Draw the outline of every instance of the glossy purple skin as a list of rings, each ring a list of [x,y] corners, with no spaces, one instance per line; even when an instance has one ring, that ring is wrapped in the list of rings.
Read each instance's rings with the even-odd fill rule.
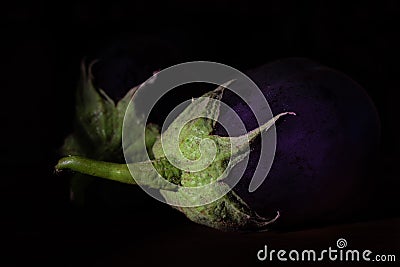
[[[271,169],[262,185],[253,193],[248,192],[249,183],[259,158],[260,148],[259,139],[252,146],[253,150],[245,174],[233,190],[261,215],[272,215],[279,211],[281,215],[276,226],[291,227],[352,219],[352,212],[362,206],[366,180],[365,176],[374,162],[378,150],[380,129],[379,119],[373,104],[366,93],[359,85],[343,74],[306,59],[294,58],[277,61],[247,72],[248,76],[259,86],[268,101],[273,114],[289,111],[295,112],[298,116],[287,116],[276,124],[277,141],[276,152]],[[249,108],[240,101],[232,92],[226,91],[222,100],[233,108],[240,116],[249,130],[256,128],[257,123]],[[254,98],[249,105],[254,109],[262,109],[264,104],[262,100]],[[222,134],[223,130],[217,126],[215,133]],[[268,138],[268,133],[263,136]]]

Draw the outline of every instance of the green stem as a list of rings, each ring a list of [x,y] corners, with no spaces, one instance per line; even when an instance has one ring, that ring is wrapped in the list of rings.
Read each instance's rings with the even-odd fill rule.
[[[99,161],[78,156],[68,156],[60,159],[58,163],[55,167],[56,173],[66,169],[84,174],[98,177],[123,183],[137,185],[136,181],[140,181],[140,185],[146,186],[154,189],[177,190],[177,186],[171,183],[167,183],[162,176],[159,175],[159,171],[163,172],[167,176],[178,176],[181,174],[175,171],[175,168],[171,168],[170,164],[165,164],[165,160],[157,160],[126,164],[108,163],[110,162]],[[157,166],[159,170],[157,171]]]
[[[68,156],[60,159],[58,163],[55,167],[56,172],[59,172],[63,170],[67,169],[84,174],[98,177],[111,180],[129,184],[137,184],[133,178],[130,173],[127,165],[123,164],[111,163],[102,161],[98,161],[82,157],[76,156]]]

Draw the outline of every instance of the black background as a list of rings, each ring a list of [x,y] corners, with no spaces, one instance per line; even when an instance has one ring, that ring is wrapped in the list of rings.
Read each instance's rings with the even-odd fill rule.
[[[244,70],[284,57],[295,56],[307,57],[346,73],[366,89],[376,105],[382,122],[382,155],[390,164],[394,175],[400,149],[398,134],[399,49],[399,4],[395,1],[268,1],[262,4],[245,1],[195,1],[166,2],[141,1],[102,3],[98,1],[70,1],[66,3],[39,1],[16,1],[4,5],[1,9],[2,28],[1,35],[1,183],[0,238],[2,245],[0,260],[2,266],[45,264],[57,266],[132,266],[137,264],[194,265],[203,266],[217,262],[222,266],[257,264],[255,253],[266,244],[274,248],[313,248],[333,246],[338,237],[345,237],[354,248],[366,248],[383,253],[395,253],[400,248],[399,219],[388,207],[379,220],[291,232],[251,234],[223,233],[193,224],[177,212],[151,199],[139,190],[121,187],[125,194],[137,194],[136,204],[124,204],[123,195],[111,202],[100,202],[81,210],[69,204],[68,179],[53,175],[53,167],[57,159],[57,151],[66,135],[71,132],[74,107],[74,92],[79,75],[79,64],[83,57],[92,56],[119,40],[129,40],[137,44],[139,60],[149,68],[163,67],[188,60],[208,60],[220,62]],[[164,51],[150,45],[154,40],[170,47]],[[98,184],[99,188],[110,185],[106,182]],[[398,203],[390,203],[394,208]]]

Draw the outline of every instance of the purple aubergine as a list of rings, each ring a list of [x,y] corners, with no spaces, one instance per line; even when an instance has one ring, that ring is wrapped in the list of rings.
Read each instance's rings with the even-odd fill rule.
[[[368,184],[368,173],[374,165],[379,145],[380,126],[378,116],[373,104],[362,87],[343,74],[306,59],[283,59],[247,72],[248,76],[259,86],[270,106],[273,116],[266,121],[257,121],[254,115],[267,110],[266,101],[255,94],[248,94],[246,103],[230,90],[223,90],[231,83],[240,80],[232,80],[192,101],[154,142],[151,149],[154,159],[144,161],[131,161],[127,164],[118,164],[90,159],[78,155],[61,158],[56,167],[57,172],[66,169],[124,183],[146,186],[160,193],[166,202],[185,214],[192,221],[225,231],[252,230],[261,230],[267,227],[288,227],[295,228],[312,224],[349,220],[358,212],[365,209]],[[273,141],[273,131],[267,130],[276,122],[277,141],[275,157],[270,171],[263,161],[261,167],[266,178],[258,189],[250,193],[249,185],[260,159],[261,145],[259,137],[262,132],[267,140]],[[215,151],[214,159],[207,167],[196,170],[188,168],[197,163],[181,158],[182,154],[191,159],[198,159],[203,152],[207,155]],[[229,113],[220,112],[220,105],[210,99],[220,99],[234,110],[249,131],[243,135],[238,121]],[[231,122],[230,129],[238,129],[237,133],[229,131],[230,137],[224,137],[225,131],[216,121],[204,116],[208,114],[215,115],[218,121]],[[245,148],[250,141],[252,150],[244,175],[238,173],[238,165],[249,153]],[[237,185],[221,197],[220,193],[228,188],[226,176],[242,177]],[[189,188],[207,186],[211,181],[216,181],[215,186],[196,194]],[[168,114],[168,105],[159,105],[155,109],[159,119],[162,114]],[[132,142],[127,149],[137,156],[136,143]],[[192,90],[180,90],[182,97],[191,94]],[[175,165],[170,160],[186,164],[183,169]],[[204,139],[212,140],[217,150],[207,142],[202,143]],[[182,129],[181,121],[190,121]],[[178,97],[174,96],[171,102],[175,104]],[[129,135],[136,134],[133,127]],[[170,182],[166,184],[159,176]],[[179,150],[175,149],[175,144],[179,144]],[[131,139],[141,141],[140,137]],[[200,115],[193,119],[193,114]]]
[[[247,190],[260,154],[260,141],[253,144],[249,162],[244,175],[234,190],[249,206],[262,216],[272,215],[279,211],[282,217],[275,223],[279,226],[300,225],[330,221],[350,220],[353,209],[361,209],[360,199],[364,194],[363,189],[366,183],[366,176],[376,157],[379,145],[380,125],[376,109],[364,89],[346,75],[307,59],[291,58],[277,61],[249,71],[246,74],[258,85],[268,102],[273,114],[289,111],[295,112],[298,116],[290,116],[278,122],[276,127],[277,141],[275,158],[265,181],[254,193]],[[231,106],[240,116],[248,129],[255,129],[258,125],[248,106],[256,110],[263,109],[265,104],[261,99],[254,98],[246,105],[228,89],[221,100]],[[223,128],[217,126],[214,134],[224,134]],[[221,118],[227,122],[230,118]]]

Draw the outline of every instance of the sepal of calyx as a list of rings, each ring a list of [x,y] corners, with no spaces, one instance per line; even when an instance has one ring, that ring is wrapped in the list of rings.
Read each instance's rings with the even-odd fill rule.
[[[124,162],[122,147],[122,127],[126,109],[132,98],[139,86],[131,88],[119,101],[115,101],[108,96],[105,91],[100,88],[95,88],[92,72],[93,65],[98,61],[91,62],[88,66],[82,60],[81,67],[81,75],[76,92],[76,99],[74,125],[74,131],[66,137],[63,145],[60,150],[60,154],[64,156],[71,155],[92,158],[90,159],[110,161],[121,163]],[[77,205],[83,205],[85,201],[85,192],[95,178],[78,173],[74,173],[71,177],[71,198]],[[127,151],[132,150],[136,150],[140,147],[143,134],[141,130],[145,125],[144,120],[134,110],[130,114],[133,126],[130,133],[131,141],[124,146]],[[153,158],[151,149],[159,133],[159,127],[153,124],[148,124],[145,129],[145,144],[150,157]],[[137,153],[132,153],[131,162],[139,162],[146,159],[143,154]],[[67,162],[71,162],[73,158],[69,158]]]
[[[123,160],[123,156],[121,142],[123,121],[127,107],[140,85],[131,88],[120,100],[116,102],[108,96],[106,92],[100,88],[96,89],[93,83],[94,79],[92,72],[93,65],[98,61],[93,61],[87,67],[83,60],[81,66],[81,75],[76,94],[75,117],[75,131],[67,137],[61,150],[62,155],[76,155],[88,157],[100,160]],[[136,130],[145,127],[144,119],[133,108],[129,115],[131,120],[134,125],[130,134],[132,138],[126,149],[131,149],[133,150],[139,146],[139,140],[143,139],[142,131]],[[153,146],[156,136],[160,136],[158,126],[149,123],[146,127],[146,147],[151,148]],[[145,157],[138,155],[135,161],[140,161],[145,160]]]

